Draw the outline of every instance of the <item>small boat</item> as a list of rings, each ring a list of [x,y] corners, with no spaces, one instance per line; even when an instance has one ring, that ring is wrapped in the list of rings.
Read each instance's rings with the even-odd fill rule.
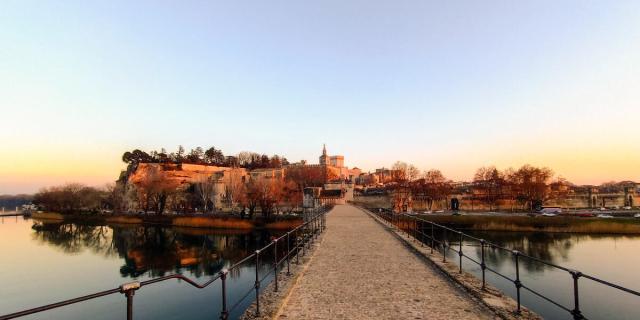
[[[635,218],[640,218],[640,213],[637,213],[632,216]]]
[[[554,217],[558,215],[555,213],[545,212],[541,214],[541,216],[546,217]]]
[[[600,218],[607,218],[605,219],[611,218],[615,218],[612,215],[608,214],[598,214],[597,217]]]

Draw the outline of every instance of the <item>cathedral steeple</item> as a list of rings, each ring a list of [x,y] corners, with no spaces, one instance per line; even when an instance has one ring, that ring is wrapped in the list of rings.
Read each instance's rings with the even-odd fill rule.
[[[329,163],[326,148],[326,146],[327,145],[323,144],[323,149],[322,154],[319,158],[319,164],[322,165],[328,165]]]

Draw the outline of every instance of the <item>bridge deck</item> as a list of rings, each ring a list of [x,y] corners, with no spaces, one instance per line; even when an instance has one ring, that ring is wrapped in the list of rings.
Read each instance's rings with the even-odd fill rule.
[[[487,310],[480,306],[459,289],[455,287],[439,273],[415,255],[380,224],[371,217],[356,207],[345,205],[334,208],[327,218],[327,229],[321,244],[298,281],[293,287],[278,314],[279,319],[474,319],[489,319],[493,318]]]

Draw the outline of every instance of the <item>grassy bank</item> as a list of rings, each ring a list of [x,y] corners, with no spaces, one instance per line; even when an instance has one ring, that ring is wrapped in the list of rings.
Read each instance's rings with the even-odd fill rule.
[[[124,225],[147,224],[170,226],[185,228],[221,229],[238,230],[249,230],[258,227],[283,230],[290,229],[302,224],[302,219],[294,216],[288,216],[280,217],[276,220],[266,220],[262,218],[248,219],[242,219],[238,216],[226,215],[183,215],[179,216],[165,215],[158,216],[154,215],[134,215],[112,214],[105,215],[87,214],[62,214],[50,212],[40,212],[32,214],[33,219],[47,221],[60,221],[97,224]]]
[[[62,214],[51,212],[33,212],[31,216],[32,218],[40,220],[64,220],[65,218]]]
[[[253,221],[231,217],[205,217],[190,216],[186,217],[176,217],[172,219],[172,225],[182,227],[207,228],[234,229],[251,229],[255,227]]]
[[[606,220],[595,218],[565,217],[539,217],[517,216],[420,216],[424,219],[455,228],[456,229],[463,229],[493,231],[545,232],[587,233],[596,234],[640,234],[640,221],[631,219],[615,218]]]

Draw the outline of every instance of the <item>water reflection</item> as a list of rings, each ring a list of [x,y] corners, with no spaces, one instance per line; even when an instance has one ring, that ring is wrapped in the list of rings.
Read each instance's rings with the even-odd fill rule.
[[[241,260],[269,242],[271,235],[267,230],[251,231],[234,231],[164,227],[160,226],[120,226],[86,225],[70,223],[56,223],[34,222],[32,238],[36,241],[56,248],[67,254],[78,254],[86,250],[109,257],[117,256],[124,261],[119,273],[124,277],[138,277],[144,274],[151,277],[161,276],[172,273],[180,273],[187,271],[195,277],[217,274],[226,264]]]
[[[640,280],[631,266],[638,263],[637,251],[640,246],[640,237],[631,235],[581,234],[533,232],[501,232],[464,230],[464,232],[502,247],[519,251],[529,256],[564,267],[577,270],[632,289],[640,289]],[[639,298],[627,293],[604,286],[583,277],[580,281],[580,297],[582,313],[588,318],[601,319],[637,319],[636,306]],[[520,279],[524,284],[569,309],[573,308],[573,284],[571,275],[566,271],[526,258],[519,258]],[[509,251],[486,246],[485,251],[485,260],[488,267],[511,279],[515,279],[515,256]],[[522,291],[522,303],[544,317],[551,319],[572,319],[569,313],[526,291]],[[487,281],[515,299],[514,283],[487,271]],[[462,245],[464,254],[477,262],[481,261],[482,250],[479,241],[464,239]],[[441,241],[446,235],[448,244],[454,249],[458,250],[460,242],[459,236],[451,233],[447,234],[436,232],[436,238]],[[480,278],[482,273],[480,267],[467,259],[463,259],[463,265],[465,270]],[[449,251],[447,255],[450,262],[459,263],[457,252]]]
[[[466,231],[464,232],[478,238],[486,240],[501,247],[519,251],[529,256],[554,264],[563,266],[567,263],[571,263],[570,253],[576,245],[583,242],[632,239],[637,240],[638,236],[628,236],[593,234],[547,233],[537,232],[533,233],[521,232],[498,232]],[[513,263],[513,254],[508,251],[495,248],[491,248],[487,246],[485,249],[485,258],[488,264],[500,266]],[[555,268],[544,264],[527,259],[522,259],[523,264],[522,267],[531,272],[542,272],[548,269],[555,269]],[[465,253],[467,247],[475,247],[475,255],[481,256],[481,248],[478,242],[466,239],[462,242],[465,247]],[[450,239],[455,247],[458,243],[455,239]]]

